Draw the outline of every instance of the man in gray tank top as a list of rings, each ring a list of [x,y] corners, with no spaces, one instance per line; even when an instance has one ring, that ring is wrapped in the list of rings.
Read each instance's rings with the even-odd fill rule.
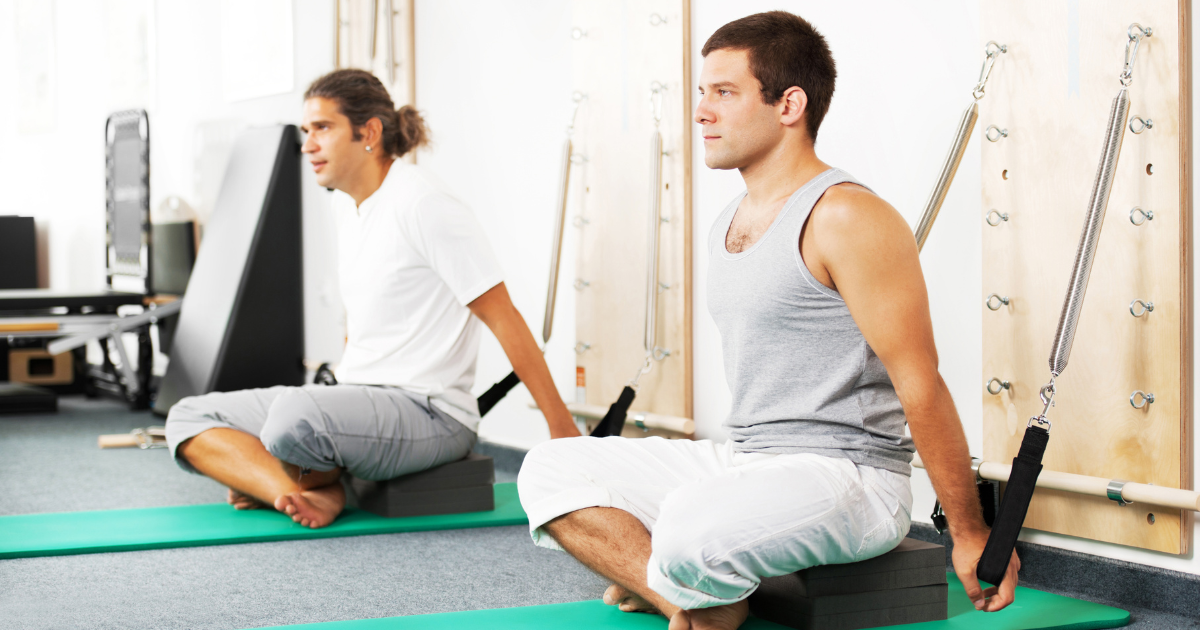
[[[723,26],[706,42],[695,119],[702,127],[707,167],[740,170],[747,188],[717,219],[709,236],[708,304],[719,331],[733,406],[725,423],[729,442],[584,437],[543,443],[528,454],[517,482],[534,542],[566,551],[613,582],[604,599],[626,611],[655,611],[669,618],[671,630],[738,627],[748,614],[747,598],[763,579],[817,565],[860,561],[889,551],[903,539],[911,523],[910,461],[918,449],[950,523],[956,572],[978,610],[998,611],[1013,601],[1019,562],[1014,552],[1003,584],[983,591],[974,573],[989,532],[982,518],[965,437],[951,397],[940,375],[923,276],[912,231],[897,210],[842,171],[820,161],[813,146],[832,96],[836,71],[826,40],[807,22],[792,14],[776,11],[746,17]]]

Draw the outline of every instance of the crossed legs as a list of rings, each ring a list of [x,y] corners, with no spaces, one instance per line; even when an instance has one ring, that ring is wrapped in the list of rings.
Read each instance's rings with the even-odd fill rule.
[[[339,481],[341,472],[339,468],[302,475],[299,467],[279,460],[270,453],[258,437],[233,428],[211,428],[178,445],[177,453],[199,472],[229,487],[229,502],[239,509],[251,509],[270,506],[291,516],[294,521],[306,527],[316,528],[325,526],[332,522],[344,507],[346,499],[344,489]]]
[[[730,444],[685,441],[574,438],[541,444],[527,455],[518,480],[522,503],[529,517],[532,537],[539,546],[562,549],[614,583],[605,594],[605,601],[627,611],[659,612],[671,620],[671,630],[738,627],[748,614],[747,599],[763,578],[791,573],[813,565],[853,562],[884,553],[900,542],[908,531],[911,497],[906,476],[811,454],[771,455],[734,453]]]
[[[239,509],[271,507],[287,514],[306,527],[322,527],[331,523],[343,509],[347,498],[339,480],[343,471],[366,480],[390,479],[462,458],[474,445],[475,435],[468,427],[432,407],[427,399],[396,388],[354,385],[281,387],[209,394],[182,400],[171,409],[166,428],[168,445],[181,467],[217,480],[229,488],[229,502]]]
[[[604,601],[627,612],[646,612],[662,614],[670,620],[669,630],[731,630],[739,627],[749,614],[748,602],[743,600],[727,605],[688,611],[683,610],[649,587],[647,581],[647,568],[651,554],[651,535],[638,519],[627,512],[616,508],[593,507],[571,512],[542,526],[567,552],[594,571],[613,582],[604,595]]]

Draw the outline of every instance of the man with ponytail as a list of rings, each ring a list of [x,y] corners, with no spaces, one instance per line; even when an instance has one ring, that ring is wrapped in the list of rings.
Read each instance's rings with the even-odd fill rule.
[[[211,477],[229,488],[229,502],[239,509],[274,507],[308,528],[330,524],[345,506],[342,472],[367,480],[385,480],[464,458],[475,443],[479,414],[471,391],[483,322],[498,338],[514,369],[546,417],[553,438],[579,435],[555,385],[533,336],[508,295],[499,266],[484,233],[470,209],[449,194],[430,172],[399,159],[429,141],[422,116],[410,105],[396,109],[381,81],[362,70],[338,70],[316,80],[305,93],[302,129],[307,136],[302,148],[320,185],[334,190],[331,206],[338,225],[339,278],[346,311],[347,341],[335,386],[280,387],[212,394],[184,399],[173,407],[167,421],[168,445],[181,468]]]

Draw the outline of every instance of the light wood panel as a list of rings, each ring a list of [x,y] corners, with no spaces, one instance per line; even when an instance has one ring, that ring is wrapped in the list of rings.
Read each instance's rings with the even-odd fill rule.
[[[573,175],[577,203],[572,206],[579,244],[575,276],[589,284],[576,292],[576,332],[579,343],[578,366],[584,369],[585,404],[610,405],[644,361],[643,337],[645,316],[652,129],[651,88],[653,81],[666,85],[660,129],[663,136],[662,222],[659,251],[660,281],[670,287],[659,294],[658,345],[671,352],[642,377],[634,410],[692,418],[691,315],[690,47],[689,34],[690,12],[687,0],[650,0],[626,4],[594,0],[573,1],[573,85],[587,97],[577,116],[574,151],[582,158]],[[643,435],[642,430],[627,430],[628,435]]]
[[[336,21],[334,63],[336,68],[356,68],[371,71],[384,83],[397,106],[415,103],[415,75],[414,0],[335,0]],[[393,64],[391,75],[388,68],[389,63]],[[372,43],[372,25],[375,38]],[[372,22],[372,12],[376,18]]]
[[[1155,29],[1141,44],[1129,89],[1130,115],[1153,119],[1153,128],[1140,134],[1126,133],[1070,362],[1058,383],[1057,407],[1049,412],[1054,426],[1044,464],[1048,470],[1128,480],[1175,488],[1192,488],[1191,441],[1190,155],[1189,8],[1187,0],[1095,1],[994,0],[983,5],[981,43],[993,39],[1009,47],[1000,59],[980,107],[980,133],[991,124],[1008,130],[1008,136],[995,143],[982,140],[982,208],[1009,214],[1009,220],[994,228],[983,222],[983,374],[1012,382],[1012,388],[994,397],[983,389],[984,460],[1006,462],[1016,454],[1028,418],[1041,410],[1037,391],[1049,378],[1048,359],[1100,154],[1111,103],[1118,91],[1128,27],[1133,21]],[[1191,543],[1191,515],[1053,491],[1038,490],[1030,507],[1026,527],[1177,554],[1187,553]],[[1154,394],[1156,402],[1138,411],[1128,401],[1135,389]],[[1009,305],[994,313],[984,306],[985,296],[994,292],[1011,299]],[[1135,298],[1154,302],[1154,312],[1134,318],[1128,308]],[[1154,218],[1139,227],[1130,222],[1130,211],[1135,205],[1154,212]]]

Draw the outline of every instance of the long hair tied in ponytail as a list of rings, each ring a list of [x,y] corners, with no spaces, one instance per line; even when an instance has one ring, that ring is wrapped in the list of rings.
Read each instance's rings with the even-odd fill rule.
[[[356,69],[342,69],[327,74],[315,80],[304,94],[304,99],[315,98],[324,98],[337,101],[342,114],[348,118],[354,129],[354,140],[362,138],[358,131],[372,118],[380,119],[382,127],[382,143],[386,153],[399,158],[413,150],[429,144],[429,132],[420,113],[413,106],[405,105],[397,110],[382,82],[371,73]]]
[[[402,156],[413,150],[427,145],[429,141],[429,134],[423,118],[416,108],[409,105],[405,105],[395,112],[396,124],[394,134],[385,134],[385,148],[394,155]]]

